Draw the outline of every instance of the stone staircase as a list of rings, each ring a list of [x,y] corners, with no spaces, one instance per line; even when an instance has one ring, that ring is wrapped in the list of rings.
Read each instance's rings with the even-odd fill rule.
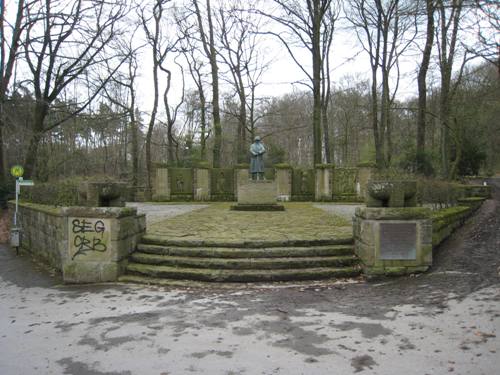
[[[358,276],[361,272],[358,262],[358,258],[354,255],[352,238],[309,241],[289,241],[285,242],[253,241],[225,243],[168,240],[153,236],[145,235],[135,251],[130,257],[125,273],[120,277],[120,281],[154,284],[175,284],[182,280],[187,281],[234,283],[315,280],[341,278]]]

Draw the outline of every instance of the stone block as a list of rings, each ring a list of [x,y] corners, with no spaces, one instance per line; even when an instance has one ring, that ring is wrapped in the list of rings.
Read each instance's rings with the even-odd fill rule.
[[[168,168],[157,168],[156,170],[155,185],[155,189],[153,197],[156,200],[170,200],[170,192],[169,177],[169,173]]]
[[[280,201],[290,201],[292,194],[292,168],[280,168],[276,169],[276,173],[277,195],[277,199]]]
[[[268,205],[276,204],[277,201],[276,196],[276,192],[277,190],[275,181],[264,180],[260,181],[255,181],[247,179],[238,184],[238,204],[248,204],[263,205],[270,204]]]
[[[315,201],[331,201],[333,198],[333,188],[332,184],[333,174],[333,168],[316,168],[315,175]]]
[[[195,169],[194,174],[195,183],[194,190],[194,199],[197,201],[206,201],[210,200],[211,191],[210,190],[210,183],[209,170],[204,168],[205,169]]]
[[[116,281],[119,275],[119,268],[118,264],[114,263],[90,262],[81,262],[79,263],[64,264],[63,269],[63,278],[65,283],[86,283],[103,282]]]
[[[368,274],[393,274],[408,273],[411,267],[429,267],[432,263],[432,230],[430,216],[430,210],[419,208],[365,208],[356,210],[353,229],[356,253],[362,260],[364,268]]]
[[[359,198],[361,198],[365,199],[366,198],[367,190],[367,186],[370,179],[371,181],[374,171],[375,167],[372,167],[358,166],[357,182],[358,186],[357,193]]]
[[[410,180],[371,180],[368,184],[366,202],[367,207],[412,207],[416,206],[416,198],[417,186],[416,181]]]

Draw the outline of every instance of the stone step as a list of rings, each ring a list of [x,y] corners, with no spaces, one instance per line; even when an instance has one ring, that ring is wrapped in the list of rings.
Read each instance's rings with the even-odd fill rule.
[[[212,282],[254,282],[315,280],[358,276],[360,273],[360,268],[356,266],[339,268],[315,268],[276,270],[222,270],[187,268],[129,263],[126,269],[128,274],[168,279],[189,280]]]
[[[351,266],[358,263],[358,258],[354,256],[309,257],[275,258],[240,258],[234,259],[207,257],[198,258],[192,257],[183,257],[163,255],[159,255],[137,252],[132,254],[130,258],[132,262],[144,264],[170,266],[184,268],[225,269],[241,270],[245,269],[260,270],[287,269],[317,268],[336,267]]]
[[[352,235],[339,236],[339,237],[327,239],[307,240],[280,240],[276,241],[256,240],[227,240],[223,241],[171,239],[170,237],[166,237],[155,235],[147,234],[142,237],[141,243],[146,244],[181,247],[204,247],[227,248],[263,248],[286,247],[307,247],[316,246],[339,245],[350,245],[354,243]]]
[[[202,247],[185,247],[157,245],[140,243],[137,248],[139,252],[161,255],[188,257],[199,257],[206,258],[210,257],[221,258],[273,258],[290,257],[341,256],[354,255],[353,245],[332,245],[304,247],[280,247],[258,248]]]
[[[152,285],[156,285],[172,287],[201,288],[231,289],[232,290],[240,288],[247,288],[251,284],[239,283],[218,283],[198,281],[173,279],[160,278],[145,276],[137,274],[127,274],[119,276],[118,281],[121,282],[143,284]],[[253,285],[257,286],[261,284],[253,284]]]

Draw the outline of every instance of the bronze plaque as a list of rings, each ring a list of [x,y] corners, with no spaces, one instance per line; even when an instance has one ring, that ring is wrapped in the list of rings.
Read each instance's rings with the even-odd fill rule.
[[[385,260],[416,260],[416,247],[417,243],[416,232],[416,223],[380,223],[380,259]]]

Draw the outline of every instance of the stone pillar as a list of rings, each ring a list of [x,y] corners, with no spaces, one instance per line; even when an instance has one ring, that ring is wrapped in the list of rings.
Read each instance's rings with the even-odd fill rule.
[[[156,169],[155,188],[153,199],[156,201],[170,201],[170,192],[169,173],[168,168],[164,167],[159,167]]]
[[[315,201],[333,201],[333,185],[332,183],[334,166],[331,164],[317,164],[315,170]]]
[[[128,257],[135,249],[137,244],[146,228],[145,215],[137,215],[136,208],[96,208],[71,207],[63,209],[63,215],[67,217],[67,246],[61,255],[62,261],[63,280],[67,283],[82,283],[115,281],[124,269]]]
[[[236,200],[238,200],[239,194],[239,187],[246,183],[250,178],[249,165],[250,164],[237,164],[235,168],[235,185],[233,186],[236,186],[235,192],[235,196]]]
[[[286,164],[285,164],[275,166],[276,172],[277,198],[278,201],[290,201],[292,194],[292,170],[291,166]]]
[[[284,205],[277,204],[276,193],[277,189],[275,180],[253,180],[245,179],[238,187],[238,204],[230,206],[232,210],[251,211],[284,211]]]
[[[432,230],[431,209],[416,206],[416,181],[394,181],[370,181],[367,187],[367,208],[357,208],[353,222],[353,234],[355,242],[355,252],[361,258],[365,273],[369,275],[392,274],[405,274],[425,271],[432,263]]]
[[[211,196],[210,185],[210,176],[208,167],[199,167],[194,169],[194,201],[209,201]]]
[[[373,178],[374,172],[376,168],[375,164],[370,162],[366,162],[364,163],[360,163],[357,165],[358,171],[356,186],[357,197],[364,200],[366,198],[368,181],[369,181]]]

